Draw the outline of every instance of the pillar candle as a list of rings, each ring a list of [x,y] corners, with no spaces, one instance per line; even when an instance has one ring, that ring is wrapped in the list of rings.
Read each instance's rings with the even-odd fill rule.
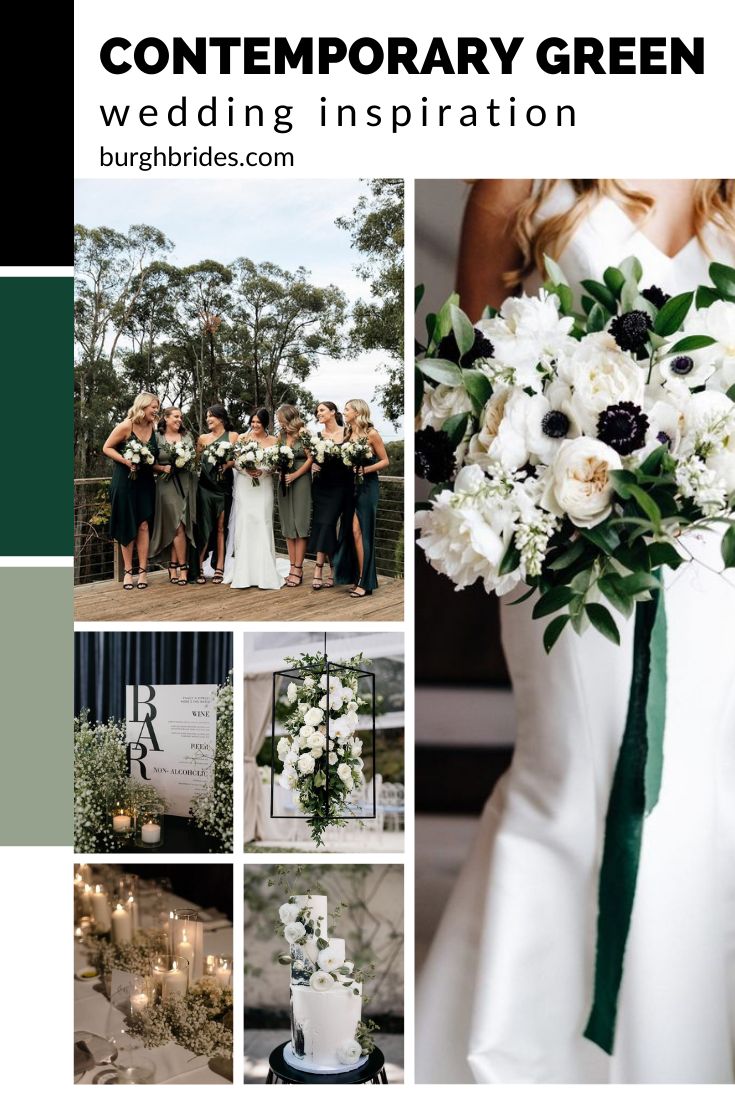
[[[130,895],[127,900],[126,905],[126,909],[131,916],[133,933],[137,932],[139,928],[139,908],[134,896]]]
[[[122,904],[118,904],[113,911],[111,916],[112,934],[112,939],[113,943],[118,944],[129,943],[132,939],[132,919],[131,915]]]
[[[131,1011],[139,1013],[147,1008],[149,1003],[149,996],[144,992],[138,992],[130,996]]]
[[[188,939],[188,931],[184,928],[182,940],[175,947],[175,955],[184,958],[188,964],[190,974],[193,974],[195,959],[194,947]]]
[[[161,828],[159,824],[151,822],[147,822],[142,825],[141,830],[141,838],[143,843],[149,845],[155,845],[160,842],[161,834]]]
[[[228,963],[222,963],[216,968],[215,977],[218,987],[223,988],[229,988],[232,971]]]
[[[162,997],[165,1004],[172,995],[185,995],[187,991],[187,970],[178,968],[175,961],[172,970],[164,973],[162,977],[163,986]]]
[[[110,914],[107,897],[101,885],[96,885],[94,891],[91,895],[92,912],[97,932],[104,933],[110,931]]]

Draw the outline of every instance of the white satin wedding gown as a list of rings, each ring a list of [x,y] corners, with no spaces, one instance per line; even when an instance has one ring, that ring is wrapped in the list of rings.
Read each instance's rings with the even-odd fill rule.
[[[501,609],[502,640],[512,678],[517,710],[517,741],[512,764],[486,805],[472,850],[448,904],[417,988],[417,1082],[554,1083],[732,1083],[734,1076],[735,1026],[735,570],[720,574],[719,535],[689,540],[693,561],[665,577],[668,629],[668,690],[662,787],[659,804],[645,821],[640,866],[620,992],[614,1053],[611,1058],[583,1037],[593,989],[598,877],[608,796],[625,720],[632,661],[632,621],[621,621],[622,644],[618,649],[592,630],[580,638],[566,630],[549,657],[540,642],[546,621],[532,622],[529,603]],[[635,253],[644,267],[643,287],[655,283],[671,295],[708,282],[709,257],[695,238],[671,259],[654,246],[613,201],[603,200],[580,226],[559,261],[572,286]],[[733,248],[713,228],[707,239],[713,258],[733,265]],[[570,189],[557,188],[544,215],[570,201]],[[541,283],[536,277],[526,288],[533,294]]]
[[[249,474],[234,470],[233,502],[229,522],[228,537],[225,561],[224,583],[234,588],[244,588],[255,587],[266,590],[280,589],[284,583],[289,566],[276,560],[273,524],[274,495],[272,474],[264,471],[259,479],[259,485],[255,486]]]

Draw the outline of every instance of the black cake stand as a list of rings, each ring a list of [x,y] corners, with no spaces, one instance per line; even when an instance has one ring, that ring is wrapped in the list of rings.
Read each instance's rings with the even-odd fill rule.
[[[385,1059],[380,1049],[376,1047],[368,1056],[366,1063],[355,1069],[336,1074],[312,1073],[295,1069],[283,1059],[283,1052],[288,1042],[284,1042],[272,1051],[269,1058],[269,1071],[265,1084],[373,1084],[380,1085],[388,1083],[384,1065]]]

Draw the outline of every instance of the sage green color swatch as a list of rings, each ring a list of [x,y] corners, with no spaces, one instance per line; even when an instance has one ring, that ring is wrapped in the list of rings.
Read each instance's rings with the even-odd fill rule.
[[[73,845],[73,679],[72,612],[73,574],[72,567],[0,567],[0,606],[3,612],[3,631],[0,637],[0,685],[2,704],[2,767],[0,771],[0,845]]]
[[[73,396],[72,375],[73,353],[73,279],[69,277],[28,277],[2,277],[0,300],[0,318],[3,336],[3,372],[6,383],[6,397],[13,417],[21,417],[28,427],[22,443],[22,461],[10,456],[5,461],[4,498],[4,522],[0,527],[0,556],[69,556],[73,554]],[[5,436],[13,439],[12,431]]]

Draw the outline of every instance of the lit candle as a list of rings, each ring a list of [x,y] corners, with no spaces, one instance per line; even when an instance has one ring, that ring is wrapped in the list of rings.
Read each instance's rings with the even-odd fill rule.
[[[113,831],[117,833],[121,833],[128,832],[131,827],[131,816],[122,813],[112,815]]]
[[[158,823],[150,822],[142,824],[141,833],[141,838],[143,843],[149,845],[155,845],[160,842],[161,834],[161,828]]]
[[[130,914],[122,904],[117,904],[111,916],[112,930],[112,940],[114,944],[118,944],[129,943],[132,939],[132,919]]]
[[[102,885],[97,884],[91,895],[92,912],[97,932],[105,933],[110,931],[110,914],[107,897]]]
[[[216,958],[212,955],[207,955],[205,960],[204,971],[204,975],[211,976],[215,976],[215,960]]]
[[[165,1004],[172,995],[186,995],[187,989],[187,980],[188,970],[183,968],[179,968],[174,960],[171,971],[165,972],[162,977],[163,985],[162,998]]]
[[[177,944],[175,948],[175,955],[184,958],[188,963],[190,972],[193,972],[194,964],[194,947],[188,939],[186,927],[184,928],[182,941]]]
[[[91,883],[91,870],[89,864],[80,864],[78,867],[78,874],[83,881],[87,883]]]
[[[130,998],[131,1008],[133,1012],[140,1013],[148,1007],[149,1001],[148,995],[144,992],[139,992],[134,994]]]
[[[126,909],[131,916],[133,933],[137,932],[139,928],[139,912],[138,905],[133,895],[129,895],[126,905]]]
[[[231,962],[225,958],[221,958],[219,965],[216,969],[215,976],[217,984],[220,988],[225,988],[229,987],[232,973]]]

